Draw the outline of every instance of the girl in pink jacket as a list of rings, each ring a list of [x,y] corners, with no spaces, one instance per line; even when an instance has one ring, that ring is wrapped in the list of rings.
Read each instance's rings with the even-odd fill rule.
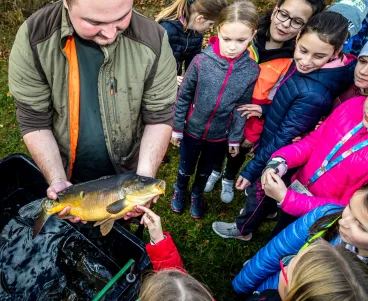
[[[347,101],[339,106],[321,126],[299,142],[282,148],[273,154],[262,177],[262,183],[266,194],[276,200],[284,212],[295,217],[301,216],[319,206],[330,203],[347,205],[354,192],[364,185],[368,183],[368,98],[364,96],[358,96]],[[288,168],[293,168],[302,166],[293,177],[289,189],[281,178]],[[277,234],[274,230],[273,235]]]

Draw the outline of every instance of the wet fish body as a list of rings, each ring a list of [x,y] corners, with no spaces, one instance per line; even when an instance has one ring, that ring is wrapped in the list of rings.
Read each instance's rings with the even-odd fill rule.
[[[115,220],[123,217],[137,205],[146,205],[152,198],[165,192],[165,182],[161,180],[139,176],[135,174],[124,174],[114,176],[106,177],[84,183],[73,185],[58,193],[58,198],[56,201],[47,198],[30,203],[20,209],[19,214],[24,217],[35,217],[35,222],[33,228],[33,237],[37,236],[43,226],[51,215],[61,212],[65,207],[70,206],[70,214],[67,218],[79,216],[82,220],[91,221],[96,221],[95,226],[100,226],[102,235],[108,234],[112,228],[113,224]]]

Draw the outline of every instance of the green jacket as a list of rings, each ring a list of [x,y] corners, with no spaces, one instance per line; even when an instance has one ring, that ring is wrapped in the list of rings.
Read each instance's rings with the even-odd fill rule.
[[[113,164],[117,172],[135,170],[138,160],[139,147],[145,124],[171,124],[177,89],[176,78],[176,65],[165,30],[156,23],[133,11],[130,25],[117,39],[113,44],[100,47],[106,57],[99,74],[99,99],[102,122],[107,148]],[[71,55],[77,63],[76,51],[66,51],[67,45],[72,45],[74,31],[62,2],[57,2],[38,11],[21,25],[11,52],[9,64],[9,87],[17,105],[17,118],[23,135],[36,130],[51,129],[59,146],[64,166],[69,179],[74,161],[78,132],[79,106],[79,73],[74,73],[76,63],[72,64]]]

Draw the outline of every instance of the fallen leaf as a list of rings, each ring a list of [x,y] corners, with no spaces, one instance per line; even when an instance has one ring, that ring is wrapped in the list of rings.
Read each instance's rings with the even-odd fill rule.
[[[224,217],[226,214],[227,213],[221,212],[219,215],[219,216]]]
[[[209,240],[205,240],[204,243],[205,244],[209,244]]]
[[[10,91],[7,93],[7,97],[12,97],[12,95]]]

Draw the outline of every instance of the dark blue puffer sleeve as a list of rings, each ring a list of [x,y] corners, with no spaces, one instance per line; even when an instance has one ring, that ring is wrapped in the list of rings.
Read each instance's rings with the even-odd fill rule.
[[[279,260],[288,255],[295,255],[307,241],[309,233],[309,229],[318,219],[327,214],[331,214],[343,210],[344,207],[332,204],[328,204],[317,208],[304,215],[286,228],[275,237],[265,246],[257,252],[234,279],[232,283],[235,291],[240,294],[247,294],[260,289],[273,288],[264,286],[260,287],[262,283],[268,283],[266,280],[280,271]]]
[[[174,40],[179,38],[180,35],[179,30],[176,26],[167,21],[163,21],[159,23],[166,31],[168,35],[169,41],[170,46],[173,52],[173,54],[176,60],[177,68],[177,72],[181,74],[181,68],[183,63],[180,57],[181,57],[181,53],[179,51],[175,46],[175,44]]]
[[[253,183],[261,174],[272,154],[281,148],[292,143],[292,139],[313,130],[319,120],[329,112],[331,108],[331,100],[327,100],[320,94],[313,92],[306,92],[308,93],[301,94],[293,102],[280,126],[275,134],[265,145],[261,145],[260,148],[253,159],[245,166],[240,175]],[[278,100],[275,98],[274,102]],[[270,118],[267,115],[266,118]]]

